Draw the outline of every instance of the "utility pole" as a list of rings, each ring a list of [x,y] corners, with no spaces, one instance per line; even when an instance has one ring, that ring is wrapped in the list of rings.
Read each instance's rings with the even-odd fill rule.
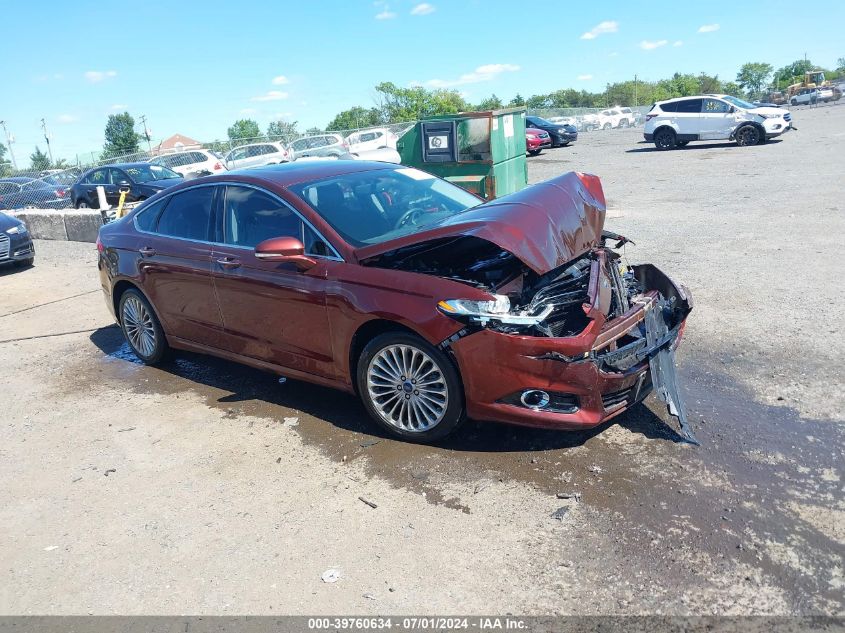
[[[635,74],[634,79],[634,107],[638,107],[638,79],[637,74]]]
[[[11,146],[13,142],[13,137],[10,136],[7,129],[5,120],[0,120],[0,126],[2,126],[4,131],[11,159],[12,164],[14,169],[17,170],[16,162],[13,151]]]
[[[141,115],[140,120],[144,129],[144,136],[148,144],[148,151],[152,152],[151,151],[150,135],[147,128],[146,123],[146,115]]]
[[[50,140],[47,130],[46,125],[45,118],[41,118],[41,125],[46,143],[47,143],[48,154],[50,161],[51,167],[54,163]]]

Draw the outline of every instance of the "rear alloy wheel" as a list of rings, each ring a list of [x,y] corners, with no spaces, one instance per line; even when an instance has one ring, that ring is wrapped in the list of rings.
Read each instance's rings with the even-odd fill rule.
[[[744,125],[738,129],[735,135],[736,142],[740,146],[751,146],[759,144],[762,135],[757,127],[753,125]]]
[[[155,314],[146,298],[138,291],[134,289],[128,289],[121,297],[119,305],[120,324],[126,339],[136,356],[146,364],[153,365],[163,361],[169,349],[163,330]]]
[[[608,130],[612,127],[610,123],[605,123],[603,126],[602,130]]]
[[[79,200],[76,205],[77,210],[78,209],[86,209],[90,208],[88,203],[84,200]]]
[[[390,332],[377,337],[367,344],[358,362],[358,390],[364,404],[372,418],[389,433],[402,439],[425,443],[436,441],[453,432],[464,420],[463,392],[457,370],[445,354],[414,334],[400,332]]]
[[[654,136],[654,141],[655,145],[658,150],[669,150],[675,148],[677,143],[675,131],[667,128],[662,128]]]
[[[791,105],[793,106],[797,106],[798,104],[797,100],[793,99],[790,102]]]

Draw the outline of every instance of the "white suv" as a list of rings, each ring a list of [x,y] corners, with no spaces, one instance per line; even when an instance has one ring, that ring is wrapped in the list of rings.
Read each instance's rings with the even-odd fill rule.
[[[289,153],[283,144],[276,142],[265,142],[245,145],[236,148],[227,153],[224,160],[227,167],[231,169],[249,168],[281,163],[290,161]]]
[[[685,146],[691,141],[718,140],[734,140],[741,146],[760,144],[787,131],[792,127],[791,116],[788,110],[774,107],[758,107],[730,95],[703,95],[678,98],[655,103],[646,116],[644,135],[646,141],[654,142],[658,150],[666,150]]]
[[[353,154],[373,150],[380,149],[385,147],[395,149],[397,144],[397,136],[385,128],[377,128],[352,133],[345,138],[345,141],[348,146],[348,151]]]
[[[185,177],[196,175],[208,175],[227,170],[221,157],[213,151],[204,149],[195,149],[193,150],[183,150],[161,155],[148,161],[152,164],[166,167]]]

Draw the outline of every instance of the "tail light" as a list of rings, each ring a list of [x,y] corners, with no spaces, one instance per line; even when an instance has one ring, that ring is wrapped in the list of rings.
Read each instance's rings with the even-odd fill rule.
[[[99,235],[98,234],[96,241],[96,246],[98,253],[103,253],[104,251],[104,247],[100,239]]]
[[[658,116],[657,114],[646,114],[645,119],[647,121],[648,121]]]
[[[57,197],[65,197],[67,192],[63,189],[57,189],[56,192]]]
[[[219,170],[223,169],[223,168],[222,164],[218,161],[219,162],[216,162],[213,168],[214,171]]]

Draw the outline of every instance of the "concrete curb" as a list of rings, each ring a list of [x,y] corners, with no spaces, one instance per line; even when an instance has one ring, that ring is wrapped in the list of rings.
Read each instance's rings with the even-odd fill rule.
[[[31,235],[35,239],[75,241],[96,243],[99,229],[103,224],[102,216],[99,210],[79,210],[28,209],[9,212],[9,214],[23,221]]]

